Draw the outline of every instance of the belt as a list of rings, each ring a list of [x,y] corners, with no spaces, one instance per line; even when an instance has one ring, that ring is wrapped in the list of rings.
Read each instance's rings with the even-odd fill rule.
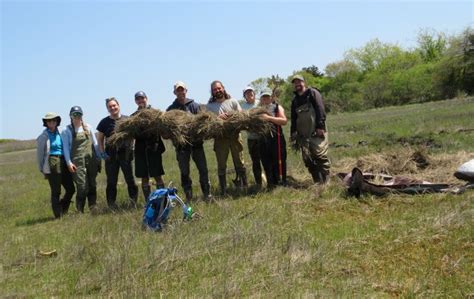
[[[63,155],[54,154],[50,154],[49,156],[56,157],[63,157]]]

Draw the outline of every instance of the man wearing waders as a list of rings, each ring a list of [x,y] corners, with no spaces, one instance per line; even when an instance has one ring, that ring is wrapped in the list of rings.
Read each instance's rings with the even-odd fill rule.
[[[210,191],[210,183],[208,175],[208,171],[206,157],[203,146],[203,140],[193,140],[192,144],[180,145],[175,143],[176,155],[176,159],[177,159],[181,175],[181,184],[186,196],[187,202],[193,198],[192,187],[192,181],[190,177],[190,158],[192,157],[199,172],[199,180],[204,200],[208,200],[211,198]],[[182,82],[178,81],[174,86],[174,93],[177,97],[167,109],[167,111],[174,110],[181,110],[192,114],[196,114],[200,112],[200,105],[193,100],[186,97],[187,91],[186,85]]]
[[[313,88],[306,88],[304,78],[300,75],[295,75],[292,79],[295,95],[292,101],[291,108],[291,138],[302,150],[302,156],[305,164],[312,176],[314,183],[325,184],[329,178],[330,162],[327,155],[328,151],[328,135],[325,122],[326,118],[322,97],[318,90]]]
[[[79,212],[84,213],[85,202],[87,197],[89,209],[94,211],[97,199],[96,184],[96,178],[100,165],[100,154],[97,141],[92,127],[84,122],[82,118],[83,114],[82,108],[78,106],[73,106],[70,111],[71,123],[63,132],[64,154],[66,163],[76,185],[77,192],[76,199],[76,207]]]
[[[272,123],[273,127],[272,131],[264,135],[260,143],[260,154],[267,179],[267,183],[269,188],[275,187],[277,185],[286,185],[287,181],[287,171],[286,162],[287,158],[286,145],[286,141],[281,127],[287,124],[287,119],[283,107],[272,100],[272,93],[268,91],[261,92],[260,101],[260,106],[265,108],[268,114],[262,114],[262,119]]]
[[[141,137],[135,139],[135,173],[136,177],[141,178],[142,182],[141,184],[144,197],[146,202],[151,192],[150,177],[154,177],[157,188],[164,188],[164,183],[162,177],[164,175],[164,171],[162,163],[162,155],[165,150],[164,144],[160,136],[154,137]],[[148,100],[146,94],[142,91],[138,91],[135,95],[135,102],[139,108],[132,116],[142,109],[151,109],[151,105],[148,104]]]
[[[252,169],[256,184],[259,189],[262,185],[262,172],[261,163],[260,148],[259,144],[261,137],[259,134],[252,132],[247,132],[247,143],[249,152],[252,162]],[[241,103],[242,110],[249,110],[258,107],[259,103],[255,96],[255,91],[251,86],[247,86],[243,91],[244,102]]]

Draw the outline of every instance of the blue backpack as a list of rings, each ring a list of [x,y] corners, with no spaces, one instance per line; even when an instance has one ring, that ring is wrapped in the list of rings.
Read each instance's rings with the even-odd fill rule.
[[[147,201],[147,203],[144,209],[143,222],[143,227],[149,229],[153,231],[161,231],[162,227],[167,221],[170,213],[172,209],[176,206],[176,202],[180,203],[183,213],[183,219],[188,220],[192,219],[193,211],[191,207],[186,205],[183,201],[177,194],[177,188],[161,188],[163,189],[158,189],[151,193]]]

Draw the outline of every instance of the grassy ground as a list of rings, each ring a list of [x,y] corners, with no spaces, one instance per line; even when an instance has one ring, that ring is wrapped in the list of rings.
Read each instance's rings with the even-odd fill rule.
[[[411,297],[468,297],[474,295],[473,266],[474,249],[473,230],[473,192],[457,195],[389,196],[382,199],[366,196],[359,200],[345,197],[343,189],[335,177],[327,187],[278,188],[273,191],[225,198],[209,204],[198,202],[193,206],[204,218],[187,223],[182,223],[176,210],[169,226],[160,234],[140,230],[141,210],[124,209],[115,213],[107,211],[105,203],[105,174],[98,177],[100,214],[96,215],[71,213],[57,222],[51,218],[48,185],[36,169],[34,151],[23,151],[0,154],[0,288],[2,296],[159,296],[238,297],[242,296],[285,297],[305,296],[384,297],[398,296]],[[474,116],[474,99],[465,99],[372,110],[364,112],[329,116],[331,151],[334,172],[349,171],[356,164],[368,169],[456,183],[452,175],[459,163],[474,158],[474,136],[472,120]],[[289,173],[300,182],[308,182],[309,178],[298,154],[289,153]],[[172,147],[168,144],[165,156],[166,179],[179,185],[179,175]],[[428,157],[429,167],[420,169],[409,159],[415,150],[420,150]],[[215,158],[207,142],[212,184],[217,185]],[[58,250],[55,257],[38,257],[37,250]],[[119,203],[126,208],[125,185],[120,183]]]

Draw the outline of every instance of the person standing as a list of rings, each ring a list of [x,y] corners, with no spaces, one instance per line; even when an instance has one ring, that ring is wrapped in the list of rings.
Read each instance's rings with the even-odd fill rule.
[[[252,132],[247,132],[247,143],[250,157],[252,161],[252,169],[255,181],[258,188],[261,188],[262,184],[262,174],[260,150],[260,145],[261,137],[259,134]],[[242,102],[241,106],[242,110],[249,110],[258,107],[259,102],[256,98],[254,89],[250,86],[248,86],[243,90],[243,94],[245,102]]]
[[[292,82],[294,89],[294,97],[291,104],[291,139],[303,148],[302,155],[305,165],[309,171],[315,183],[323,184],[327,182],[329,178],[330,166],[330,161],[328,157],[328,135],[326,127],[326,115],[322,97],[320,93],[316,88],[306,88],[304,78],[300,75],[296,75],[292,78]]]
[[[127,118],[127,116],[121,114],[120,105],[117,99],[113,97],[106,99],[106,107],[110,115],[101,120],[96,128],[98,132],[98,139],[99,149],[101,153],[101,157],[105,160],[105,170],[107,178],[106,197],[108,206],[113,209],[117,208],[116,202],[117,192],[117,186],[119,171],[121,169],[127,185],[129,198],[133,204],[136,204],[138,195],[138,188],[135,182],[132,166],[133,155],[132,142],[127,142],[119,147],[113,147],[108,145],[106,141],[115,133],[116,122]]]
[[[150,177],[154,177],[157,188],[164,188],[164,182],[162,178],[164,171],[162,163],[162,155],[165,151],[165,146],[160,136],[146,136],[135,139],[135,176],[141,178],[141,186],[146,203],[151,192]],[[138,107],[137,111],[132,114],[132,117],[134,115],[143,109],[151,109],[151,105],[148,104],[148,99],[146,95],[142,90],[135,93],[135,102]]]
[[[221,195],[225,195],[227,189],[226,172],[228,155],[230,150],[232,157],[237,177],[234,183],[241,187],[248,187],[246,172],[243,157],[243,145],[240,133],[236,133],[229,136],[224,136],[214,139],[214,149],[216,156],[218,167],[218,173],[219,183],[221,191]],[[226,120],[231,113],[242,111],[242,110],[237,100],[233,99],[226,91],[222,82],[216,80],[211,83],[211,97],[206,107],[210,111],[218,115],[219,118]]]
[[[62,133],[64,145],[64,154],[68,169],[72,173],[73,179],[76,185],[77,192],[76,201],[76,209],[83,214],[85,205],[87,198],[90,211],[95,211],[97,199],[96,182],[96,178],[100,165],[100,154],[95,134],[92,127],[83,121],[83,111],[81,107],[77,106],[73,106],[70,110],[71,123]]]
[[[61,117],[53,112],[49,112],[42,118],[43,126],[47,128],[37,137],[37,158],[38,166],[40,171],[49,182],[51,193],[51,205],[55,219],[58,218],[67,213],[73,196],[75,192],[75,189],[71,174],[67,168],[64,156],[64,148],[60,129]],[[65,196],[60,200],[61,190],[61,184],[65,190]]]
[[[206,200],[210,199],[210,185],[208,173],[207,163],[202,140],[193,140],[192,144],[183,145],[175,144],[176,155],[181,175],[181,184],[188,201],[193,198],[192,187],[192,181],[190,177],[190,158],[192,158],[199,172],[199,180],[204,199]],[[200,105],[193,100],[186,97],[187,93],[186,85],[183,82],[179,81],[174,85],[174,93],[177,97],[167,109],[167,111],[174,110],[181,110],[192,114],[196,114],[200,112]]]
[[[260,144],[260,154],[262,158],[262,162],[266,174],[268,186],[271,188],[277,185],[286,185],[287,181],[287,166],[286,162],[287,158],[286,143],[282,127],[287,124],[287,119],[285,113],[284,108],[272,99],[272,93],[268,91],[262,91],[260,98],[260,106],[265,108],[267,110],[267,114],[262,114],[262,119],[270,122],[273,126],[273,130],[265,135],[264,135]]]

